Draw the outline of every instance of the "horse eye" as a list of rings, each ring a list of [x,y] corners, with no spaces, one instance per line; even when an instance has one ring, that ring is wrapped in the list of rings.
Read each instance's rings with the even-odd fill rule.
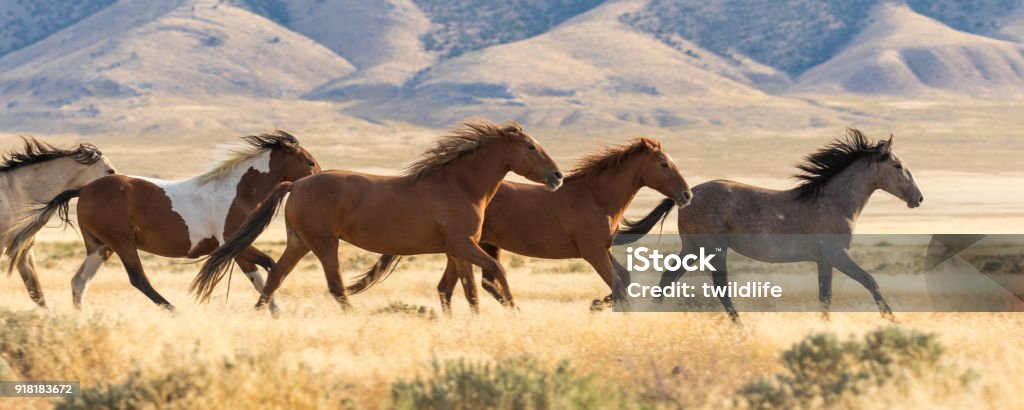
[[[315,163],[312,161],[308,161],[308,166],[313,167],[315,166]]]
[[[667,162],[663,162],[659,165],[662,165],[660,166],[666,168],[668,167],[668,163]]]
[[[109,175],[112,175],[116,173],[117,172],[113,169],[109,169],[105,172]]]
[[[536,150],[536,146],[532,144],[529,144],[527,148],[532,151]]]
[[[903,168],[902,164],[897,163],[896,165],[895,163],[895,168],[899,170],[903,169]]]

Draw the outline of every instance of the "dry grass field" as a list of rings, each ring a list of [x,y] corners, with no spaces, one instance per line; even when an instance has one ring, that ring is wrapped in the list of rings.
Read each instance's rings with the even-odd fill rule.
[[[0,321],[6,321],[0,344],[16,378],[80,380],[98,403],[130,403],[152,407],[262,408],[335,407],[381,408],[393,405],[397,382],[431,378],[434,365],[461,360],[478,363],[529,361],[537,370],[557,374],[557,367],[567,361],[573,374],[588,375],[582,401],[556,402],[556,407],[718,408],[744,406],[735,394],[742,386],[782,371],[780,354],[813,333],[829,332],[844,340],[891,325],[873,313],[835,313],[831,322],[822,322],[815,313],[745,313],[746,328],[735,328],[722,313],[589,313],[588,301],[607,292],[596,276],[580,263],[514,257],[507,260],[521,312],[516,316],[489,299],[483,302],[480,315],[472,315],[460,294],[451,317],[439,313],[433,288],[444,264],[440,257],[409,257],[394,275],[371,291],[353,298],[354,310],[343,313],[327,295],[322,274],[314,258],[303,261],[278,294],[284,313],[278,320],[250,309],[257,296],[241,275],[234,276],[229,295],[223,284],[209,305],[196,305],[184,291],[196,265],[154,257],[144,258],[155,287],[178,306],[175,313],[162,312],[129,286],[118,262],[108,263],[88,290],[85,309],[77,313],[70,305],[70,274],[84,255],[75,243],[43,243],[42,283],[52,306],[49,312],[34,310],[17,278],[0,280]],[[1024,357],[1024,316],[1017,314],[900,313],[899,328],[935,334],[943,349],[940,367],[865,391],[845,394],[839,404],[845,407],[948,408],[979,407],[1020,408]],[[45,408],[54,404],[46,399],[0,399],[3,408]],[[369,256],[346,246],[344,267],[351,273],[370,262]],[[422,311],[386,310],[398,302],[426,307]],[[260,243],[261,247],[279,254],[282,243]]]
[[[456,391],[487,391],[480,386],[502,386],[463,406],[493,402],[507,408],[695,408],[750,407],[744,398],[778,396],[760,403],[786,403],[795,396],[804,407],[892,408],[1023,408],[1024,315],[984,313],[901,313],[894,346],[944,347],[932,356],[913,350],[896,372],[848,356],[861,347],[837,348],[892,325],[873,313],[837,313],[826,323],[815,313],[744,313],[745,328],[736,328],[721,313],[590,313],[590,301],[609,291],[582,261],[549,261],[513,256],[504,259],[521,312],[514,315],[486,296],[479,315],[473,315],[458,291],[452,316],[440,314],[435,289],[445,262],[438,256],[409,257],[387,281],[353,299],[354,309],[345,313],[328,297],[322,271],[312,255],[302,262],[277,294],[284,313],[278,320],[250,309],[258,296],[242,275],[234,275],[229,291],[223,282],[209,305],[196,304],[184,291],[199,267],[191,262],[144,255],[143,262],[155,287],[178,308],[173,314],[158,309],[132,287],[116,259],[107,263],[89,289],[82,312],[71,307],[70,278],[85,255],[74,232],[46,229],[38,246],[41,281],[51,307],[48,312],[34,309],[18,277],[0,278],[0,358],[0,379],[81,380],[87,394],[77,402],[0,398],[0,408],[197,408],[329,408],[448,407]],[[980,136],[977,152],[956,151],[961,128],[926,137],[930,129],[913,128],[896,149],[913,168],[928,202],[913,211],[880,192],[866,209],[859,233],[1014,232],[1024,229],[1020,173],[1000,167],[1022,150],[1002,131]],[[840,130],[820,131],[789,135],[711,133],[663,137],[692,184],[721,176],[780,188],[789,186],[790,165]],[[325,167],[393,173],[429,143],[432,131],[349,128],[340,131],[312,129],[297,133]],[[123,173],[174,178],[196,174],[212,156],[208,149],[231,138],[203,135],[128,144],[119,136],[94,138]],[[808,363],[832,363],[836,367],[798,370],[823,384],[801,392],[764,390],[763,378],[796,376],[784,360],[802,342]],[[564,168],[599,141],[613,142],[622,138],[603,135],[570,137],[549,133],[536,133]],[[371,264],[376,257],[342,244],[343,271],[348,280]],[[279,221],[257,244],[277,257],[283,248]],[[845,367],[871,382],[843,387],[827,386]],[[658,198],[644,190],[627,215],[644,215]],[[54,140],[65,144],[79,138],[55,135]],[[935,336],[923,342],[913,331]],[[13,136],[4,136],[3,146],[13,146]],[[833,335],[836,339],[812,339],[815,334]],[[837,286],[850,279],[836,275]]]

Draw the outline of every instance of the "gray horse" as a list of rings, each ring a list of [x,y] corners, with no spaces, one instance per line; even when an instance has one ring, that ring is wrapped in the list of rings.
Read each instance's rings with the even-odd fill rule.
[[[679,212],[678,225],[683,242],[683,253],[700,248],[723,248],[711,277],[715,286],[727,286],[726,256],[729,248],[755,260],[773,263],[812,261],[818,264],[819,295],[824,317],[827,321],[832,289],[832,269],[836,268],[862,285],[871,293],[883,317],[893,319],[892,312],[873,277],[852,260],[847,252],[858,217],[872,194],[879,188],[905,201],[909,208],[917,208],[924,199],[909,168],[892,152],[893,138],[873,143],[857,129],[848,129],[845,138],[837,139],[818,151],[807,156],[798,167],[802,172],[795,176],[801,183],[791,190],[771,190],[726,180],[710,181],[693,187],[693,201]],[[674,206],[661,204],[642,220],[624,223],[615,240],[616,246],[634,242],[665,217]],[[739,322],[739,317],[726,294],[719,299],[734,322]],[[660,284],[667,285],[681,277],[681,272],[665,272]]]
[[[70,149],[61,149],[32,138],[23,138],[24,146],[22,150],[7,152],[0,160],[0,255],[6,252],[9,241],[5,233],[15,225],[17,216],[23,209],[47,202],[59,193],[69,189],[79,188],[98,178],[115,173],[114,167],[94,145],[82,144]],[[17,268],[32,300],[41,307],[46,307],[45,299],[36,274],[34,253],[29,248],[25,257],[18,263]]]

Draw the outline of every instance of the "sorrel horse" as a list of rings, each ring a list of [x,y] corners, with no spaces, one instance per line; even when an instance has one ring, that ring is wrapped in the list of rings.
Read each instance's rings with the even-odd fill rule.
[[[0,161],[0,234],[8,232],[15,223],[17,213],[23,209],[46,201],[59,193],[68,189],[78,188],[98,178],[116,173],[113,166],[96,147],[90,144],[81,144],[71,149],[61,149],[33,138],[23,138],[23,150],[7,152]],[[34,235],[26,238],[26,245],[23,251],[24,256],[16,266],[31,298],[38,306],[46,308],[45,298],[36,274],[35,257],[32,247]],[[9,248],[9,242],[5,235],[0,235],[0,256]]]
[[[12,265],[20,261],[31,237],[56,213],[68,224],[68,203],[72,198],[80,197],[76,211],[88,255],[72,280],[74,304],[79,308],[87,285],[102,264],[114,253],[119,256],[128,273],[131,284],[157,304],[171,310],[173,306],[152,287],[139,260],[139,250],[166,257],[179,258],[198,258],[212,251],[240,226],[244,219],[274,187],[283,181],[294,181],[320,171],[319,164],[299,143],[295,137],[280,130],[271,134],[244,137],[239,145],[225,150],[225,159],[208,171],[188,180],[170,181],[120,175],[113,175],[98,179],[80,188],[63,191],[43,207],[28,213],[17,226],[11,240]],[[274,260],[254,247],[246,247],[237,257],[238,263],[258,291],[263,289],[263,279],[255,265],[270,269]]]
[[[285,219],[288,230],[287,247],[270,274],[256,308],[262,308],[301,258],[312,250],[322,264],[332,296],[345,308],[349,306],[338,263],[339,239],[373,252],[400,255],[445,253],[454,260],[467,293],[475,296],[476,290],[470,263],[503,273],[503,266],[478,246],[485,209],[505,175],[510,171],[545,184],[547,189],[556,190],[562,183],[562,175],[557,166],[537,142],[514,123],[503,126],[483,121],[466,123],[450,135],[442,138],[401,176],[379,176],[347,171],[327,171],[291,184],[281,184],[243,224],[239,231],[211,255],[192,284],[191,290],[203,299],[208,299],[215,285],[224,275],[234,257],[253,242],[269,223],[286,193],[291,194],[285,206]]]
[[[564,186],[552,193],[537,185],[504,181],[486,210],[480,246],[494,259],[500,260],[501,249],[532,257],[552,259],[582,258],[589,263],[609,287],[613,287],[614,270],[619,270],[609,250],[623,213],[641,187],[649,187],[670,198],[665,201],[681,207],[689,202],[692,194],[678,167],[656,139],[637,138],[622,146],[605,147],[602,151],[584,157],[566,177]],[[383,254],[372,269],[347,290],[358,294],[378,282],[397,265],[398,256]],[[450,259],[438,287],[442,306],[447,312],[458,275],[454,260]],[[499,271],[484,269],[482,287],[504,305],[514,305],[500,285]]]
[[[679,213],[678,226],[684,244],[682,253],[689,253],[701,246],[723,249],[712,273],[713,285],[727,286],[726,256],[729,249],[756,260],[772,263],[811,261],[818,264],[819,295],[823,318],[827,319],[831,301],[833,267],[836,268],[869,290],[884,318],[893,319],[892,310],[881,294],[877,283],[872,276],[851,259],[848,250],[857,219],[872,194],[880,189],[902,199],[910,209],[918,207],[924,199],[909,168],[892,150],[893,136],[885,141],[873,142],[857,129],[848,129],[845,138],[836,140],[806,157],[803,163],[796,165],[802,172],[794,177],[803,182],[791,190],[771,190],[725,180],[710,181],[694,187],[695,200]],[[640,222],[623,228],[615,244],[627,244],[646,232],[669,211],[660,206]],[[730,317],[738,323],[739,317],[727,294],[719,298]],[[670,284],[681,276],[680,272],[666,272],[661,281],[662,286]]]

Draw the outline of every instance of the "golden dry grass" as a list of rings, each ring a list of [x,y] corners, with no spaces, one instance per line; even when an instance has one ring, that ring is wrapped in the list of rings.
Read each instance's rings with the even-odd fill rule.
[[[278,321],[250,309],[257,296],[241,274],[235,275],[227,301],[224,283],[209,305],[197,305],[184,291],[197,266],[180,261],[147,256],[143,259],[156,288],[178,306],[175,313],[162,312],[129,285],[120,265],[113,260],[104,267],[88,291],[85,311],[75,312],[70,305],[70,276],[84,255],[77,244],[60,242],[40,244],[41,279],[52,309],[42,314],[40,326],[57,326],[61,329],[37,337],[51,345],[34,347],[31,378],[82,380],[85,386],[126,381],[132,374],[154,377],[201,363],[219,363],[226,359],[244,363],[252,357],[261,358],[237,371],[185,373],[203,380],[206,405],[218,408],[335,406],[345,403],[367,409],[389,406],[393,382],[428,372],[433,361],[460,358],[492,360],[529,355],[548,367],[568,359],[578,371],[595,373],[604,382],[638,395],[669,394],[680,406],[708,408],[731,404],[736,390],[746,383],[780,371],[779,354],[810,333],[829,331],[841,336],[859,335],[888,324],[873,313],[835,313],[831,322],[822,322],[815,313],[744,313],[746,328],[737,330],[721,313],[589,313],[589,301],[608,292],[596,275],[572,265],[574,261],[546,261],[524,258],[511,262],[510,281],[523,311],[515,316],[488,298],[482,302],[481,313],[473,316],[459,293],[456,298],[454,315],[433,320],[414,316],[374,313],[394,301],[437,308],[434,286],[443,268],[443,259],[433,256],[407,258],[397,272],[381,285],[353,298],[354,311],[342,312],[328,296],[320,267],[311,257],[303,261],[278,293],[284,313]],[[919,313],[898,315],[903,327],[938,334],[948,365],[978,373],[977,380],[967,385],[921,381],[850,398],[845,404],[850,407],[959,408],[968,406],[1020,408],[1024,357],[1024,314]],[[0,280],[0,309],[17,312],[35,310],[17,277]],[[369,264],[371,256],[344,245],[342,251],[347,277]],[[53,404],[45,399],[0,399],[0,408],[46,408]],[[257,244],[279,254],[280,242]]]

